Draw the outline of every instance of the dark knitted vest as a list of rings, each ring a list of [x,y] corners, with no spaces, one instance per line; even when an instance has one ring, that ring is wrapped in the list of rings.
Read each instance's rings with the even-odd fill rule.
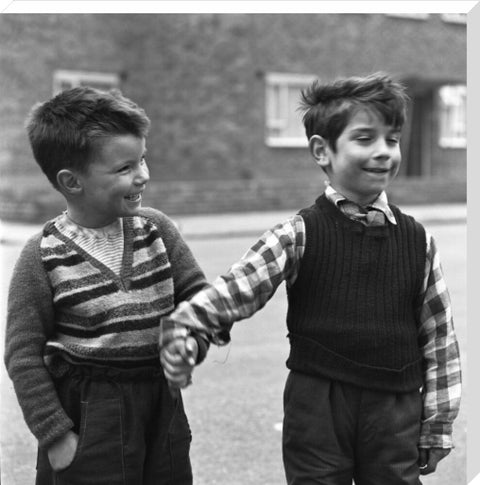
[[[287,364],[290,369],[346,382],[368,388],[398,392],[414,390],[422,385],[421,358],[417,338],[418,333],[416,309],[424,274],[426,247],[425,230],[413,218],[404,214],[395,206],[390,206],[398,223],[368,227],[347,217],[322,194],[313,206],[300,212],[305,222],[306,230],[306,247],[297,279],[288,292],[289,305],[287,319],[291,349]]]

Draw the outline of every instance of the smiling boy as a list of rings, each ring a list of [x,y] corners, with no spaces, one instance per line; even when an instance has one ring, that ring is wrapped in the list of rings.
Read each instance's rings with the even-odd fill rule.
[[[93,228],[104,227],[117,220],[119,214],[123,216],[136,215],[141,205],[143,192],[150,178],[146,158],[145,139],[129,134],[115,136],[98,142],[98,150],[94,156],[89,170],[77,173],[67,169],[60,170],[57,175],[58,184],[65,189],[68,216],[79,225]]]
[[[249,317],[264,306],[282,282],[286,282],[288,301],[287,324],[291,351],[286,365],[290,370],[284,392],[283,454],[287,482],[291,485],[358,485],[418,485],[420,474],[434,473],[438,462],[452,449],[452,423],[457,415],[460,399],[460,364],[449,299],[434,240],[417,221],[389,203],[385,191],[398,172],[401,160],[400,133],[405,120],[407,99],[403,86],[381,73],[362,78],[347,78],[324,84],[316,82],[302,94],[303,119],[311,153],[315,161],[328,175],[329,184],[313,205],[266,232],[226,274],[217,278],[212,285],[177,307],[164,324],[209,330],[212,342],[222,345],[230,340],[229,332],[234,322]],[[168,348],[164,347],[160,357],[167,363],[175,361]],[[163,347],[170,343],[166,332],[162,341]]]
[[[345,197],[361,206],[366,206],[374,201],[378,196],[393,180],[398,172],[401,160],[400,147],[400,133],[396,127],[386,126],[381,118],[376,114],[366,110],[361,110],[351,116],[350,121],[336,142],[336,149],[330,147],[327,141],[319,135],[313,135],[309,142],[310,150],[315,160],[326,172],[333,187]]]
[[[178,302],[190,297],[205,285],[205,278],[173,222],[159,210],[142,208],[142,196],[150,177],[146,159],[146,138],[151,124],[143,109],[117,91],[105,92],[86,87],[64,91],[48,101],[34,106],[27,122],[27,130],[35,159],[53,186],[65,199],[67,210],[45,224],[42,231],[28,240],[15,266],[9,292],[5,353],[5,362],[26,421],[39,444],[36,485],[151,485],[159,483],[192,484],[192,475],[189,457],[191,435],[180,393],[171,393],[160,364],[158,344],[160,317],[169,313]],[[197,363],[205,356],[208,342],[197,335],[184,340]],[[183,371],[191,364],[185,363],[179,366]]]

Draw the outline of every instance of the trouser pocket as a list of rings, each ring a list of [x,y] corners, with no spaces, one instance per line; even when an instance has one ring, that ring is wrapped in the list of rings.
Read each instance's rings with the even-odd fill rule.
[[[191,432],[187,418],[185,414],[182,402],[179,402],[176,409],[168,435],[169,449],[172,471],[172,483],[176,485],[191,485],[192,481],[192,470],[189,456],[191,441]]]
[[[81,416],[79,430],[79,441],[75,456],[70,466],[63,470],[56,473],[56,485],[85,485],[89,484],[104,485],[123,485],[125,481],[124,476],[122,424],[122,411],[120,399],[105,399],[104,400],[82,401],[81,406]]]

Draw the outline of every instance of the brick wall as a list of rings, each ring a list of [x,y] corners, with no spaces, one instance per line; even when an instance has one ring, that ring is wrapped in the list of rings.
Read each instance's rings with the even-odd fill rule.
[[[270,71],[308,73],[331,77],[383,70],[406,77],[424,76],[441,79],[465,80],[466,46],[465,25],[445,24],[436,14],[427,21],[394,18],[383,15],[341,14],[315,15],[293,14],[216,15],[212,14],[186,15],[57,14],[0,15],[0,132],[0,196],[3,214],[48,212],[51,198],[39,170],[34,168],[23,126],[25,116],[33,103],[51,97],[53,70],[58,69],[80,69],[121,73],[123,92],[144,107],[152,120],[152,130],[147,142],[152,181],[165,196],[158,203],[171,205],[174,213],[189,210],[214,211],[270,208],[291,198],[293,208],[302,205],[302,185],[316,179],[317,168],[311,163],[306,149],[283,149],[267,147],[264,142],[264,74]],[[433,174],[440,179],[446,174],[459,180],[454,198],[466,198],[463,181],[466,175],[465,151],[436,152]],[[422,183],[435,189],[436,181],[425,179]],[[20,181],[26,175],[36,177],[36,182]],[[196,209],[184,200],[197,200]],[[278,199],[279,187],[286,195]]]
[[[296,178],[287,183],[282,179],[268,178],[260,180],[228,180],[151,182],[148,186],[144,199],[144,206],[151,206],[159,209],[170,215],[201,214],[212,213],[287,210],[296,211],[311,204],[323,189],[323,177],[319,175],[304,179]],[[41,184],[26,185],[3,187],[0,199],[0,219],[38,223],[55,216],[65,209],[65,204],[58,192]],[[390,202],[401,205],[412,204],[458,203],[465,202],[465,181],[436,177],[426,184],[423,179],[397,179],[388,190]]]

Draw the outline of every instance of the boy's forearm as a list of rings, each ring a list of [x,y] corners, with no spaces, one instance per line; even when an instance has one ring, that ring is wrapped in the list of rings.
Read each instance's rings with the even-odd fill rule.
[[[435,239],[431,238],[427,250],[427,261],[425,275],[425,291],[422,305],[420,310],[419,335],[420,348],[423,358],[424,372],[422,428],[421,429],[420,446],[424,448],[449,448],[453,447],[452,436],[452,425],[458,414],[461,396],[461,364],[458,344],[454,329],[450,298],[445,282]]]
[[[60,402],[50,374],[45,367],[42,359],[32,359],[32,355],[36,353],[38,349],[19,340],[13,347],[10,343],[6,359],[6,364],[9,375],[13,382],[16,395],[27,425],[38,441],[40,446],[47,446],[59,438],[72,428],[73,422],[66,414]],[[11,350],[15,354],[12,358]]]
[[[431,447],[446,448],[453,448],[452,433],[452,428],[459,411],[461,398],[461,375],[460,362],[457,343],[454,341],[444,349],[431,353],[427,353],[425,363],[426,368],[423,392],[423,407],[420,446],[427,448]]]
[[[34,326],[32,320],[25,320],[30,323],[20,326],[29,328],[22,331],[19,324],[15,324],[17,332],[8,336],[5,354],[5,362],[8,373],[13,382],[15,391],[27,425],[38,441],[40,446],[47,446],[71,429],[73,423],[64,411],[61,405],[52,379],[44,364],[42,354],[42,338],[38,334],[36,337],[29,332]]]
[[[15,267],[9,291],[4,361],[9,375],[13,383],[17,398],[24,415],[26,423],[39,442],[40,446],[46,446],[66,433],[73,425],[61,406],[53,381],[43,361],[43,349],[49,332],[48,328],[54,320],[54,313],[52,305],[52,297],[38,257],[35,257],[37,245],[34,241],[27,244]]]
[[[300,238],[293,218],[266,232],[245,254],[238,262],[234,263],[228,273],[218,277],[209,285],[194,295],[190,300],[180,303],[167,319],[174,325],[187,328],[191,331],[207,335],[210,341],[218,345],[226,345],[230,340],[230,330],[235,322],[248,318],[261,309],[274,294],[279,285],[293,276],[298,269]]]
[[[423,390],[423,408],[419,447],[424,448],[439,448],[448,449],[454,446],[452,434],[454,422],[459,412],[461,393],[461,379],[460,362],[457,349],[459,347],[455,343],[450,346],[450,351],[446,348],[441,352],[427,354],[426,362],[425,383]]]

